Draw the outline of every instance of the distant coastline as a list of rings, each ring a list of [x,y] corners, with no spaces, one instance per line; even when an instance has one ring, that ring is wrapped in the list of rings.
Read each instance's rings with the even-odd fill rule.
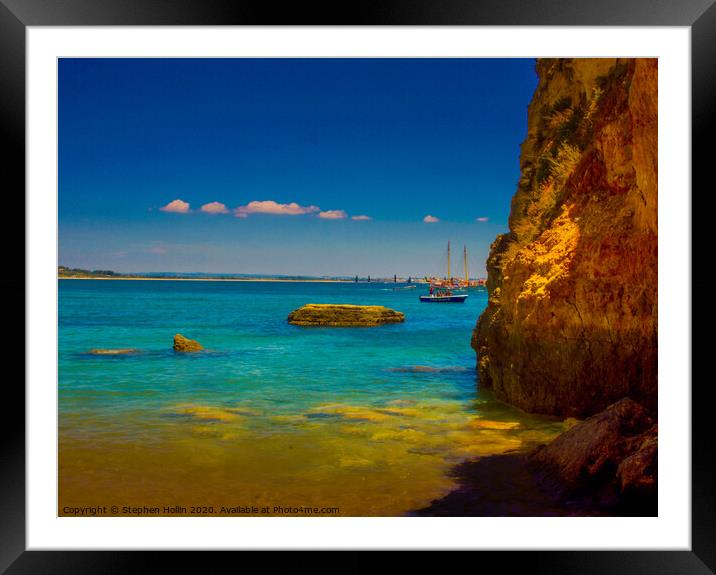
[[[209,273],[154,272],[140,273],[120,273],[109,270],[90,270],[58,266],[58,279],[89,280],[136,280],[143,281],[147,280],[160,281],[223,281],[246,282],[273,282],[296,283],[423,283],[424,279],[413,276],[407,278],[392,277],[388,278],[364,277],[357,276],[351,277],[323,277],[279,275],[274,276],[268,275]]]
[[[58,275],[58,279],[63,280],[123,280],[146,281],[214,281],[237,282],[283,282],[306,283],[355,283],[354,280],[340,279],[322,279],[318,278],[312,279],[295,279],[264,277],[250,278],[224,278],[210,277],[202,278],[174,277],[170,276],[164,277],[130,276],[64,276]],[[374,284],[380,282],[370,282]]]

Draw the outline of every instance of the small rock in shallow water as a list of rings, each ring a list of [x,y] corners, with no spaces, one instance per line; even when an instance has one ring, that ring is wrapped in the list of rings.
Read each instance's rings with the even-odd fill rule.
[[[189,339],[180,334],[176,334],[174,337],[173,347],[174,351],[182,352],[186,352],[199,351],[204,349],[202,345],[198,342],[194,340]]]

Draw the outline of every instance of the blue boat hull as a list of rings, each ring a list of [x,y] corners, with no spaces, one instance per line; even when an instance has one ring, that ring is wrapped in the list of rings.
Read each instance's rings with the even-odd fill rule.
[[[466,294],[457,294],[459,295],[443,296],[433,296],[429,295],[425,296],[420,296],[420,301],[430,303],[463,303],[467,299],[468,295]]]

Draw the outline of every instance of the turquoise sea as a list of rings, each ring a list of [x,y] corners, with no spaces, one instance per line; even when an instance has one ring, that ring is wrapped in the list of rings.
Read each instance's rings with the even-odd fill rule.
[[[472,289],[465,304],[423,304],[417,299],[427,288],[401,289],[404,284],[223,281],[59,280],[59,515],[73,514],[66,509],[87,505],[133,507],[128,513],[173,514],[164,510],[170,505],[183,514],[274,514],[275,507],[298,509],[287,514],[321,514],[394,516],[426,505],[456,487],[449,471],[456,463],[477,456],[523,449],[548,440],[563,430],[562,421],[528,415],[495,400],[489,392],[480,391],[470,339],[476,320],[488,301],[485,289]],[[288,325],[287,314],[306,303],[341,303],[383,305],[405,313],[406,323],[367,328],[314,328]],[[200,341],[207,350],[191,354],[177,354],[171,348],[175,333]],[[114,356],[89,354],[92,348],[135,348],[135,353]]]

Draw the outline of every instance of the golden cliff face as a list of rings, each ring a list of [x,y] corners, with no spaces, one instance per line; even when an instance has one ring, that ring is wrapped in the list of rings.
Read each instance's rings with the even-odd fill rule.
[[[521,177],[511,205],[510,232],[495,239],[487,262],[489,303],[474,329],[472,345],[477,352],[480,386],[493,389],[499,398],[529,411],[568,416],[587,416],[628,395],[655,413],[657,388],[657,59],[544,59],[536,62],[540,81],[528,110],[528,135],[521,149]]]

